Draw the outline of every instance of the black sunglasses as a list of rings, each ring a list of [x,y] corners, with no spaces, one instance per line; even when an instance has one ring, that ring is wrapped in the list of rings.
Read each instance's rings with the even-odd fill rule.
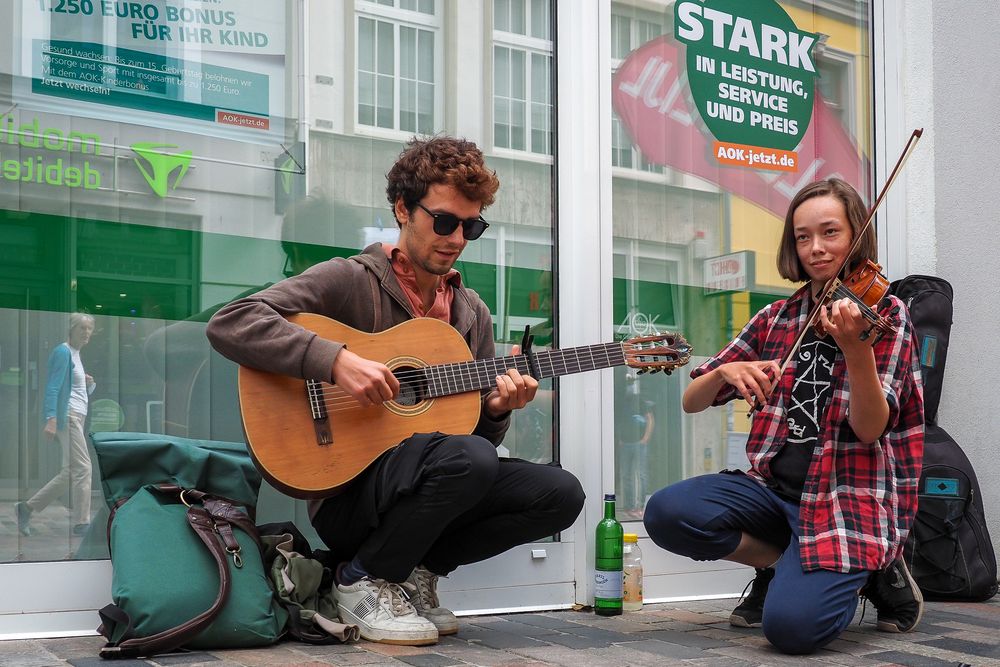
[[[446,212],[438,213],[431,211],[419,202],[415,204],[433,218],[433,228],[435,233],[442,236],[450,236],[461,223],[463,237],[467,240],[476,240],[485,232],[489,225],[480,215],[475,218],[461,219],[454,215]]]

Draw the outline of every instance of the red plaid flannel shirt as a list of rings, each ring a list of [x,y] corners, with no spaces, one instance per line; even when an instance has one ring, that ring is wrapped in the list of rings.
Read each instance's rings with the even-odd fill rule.
[[[823,569],[843,572],[882,569],[901,552],[917,508],[918,487],[923,451],[923,400],[916,340],[906,307],[895,297],[889,297],[899,312],[894,319],[896,328],[874,347],[877,370],[889,408],[886,431],[877,443],[860,443],[848,423],[849,389],[845,358],[839,351],[834,362],[832,392],[802,495],[799,518],[801,526],[800,555],[804,571]],[[770,304],[757,313],[732,343],[690,373],[694,379],[728,362],[775,359],[780,361],[809,317],[811,300],[807,284],[788,299]],[[755,413],[747,445],[751,476],[766,485],[770,480],[770,462],[787,440],[786,409],[797,370],[794,358],[789,364],[767,406]],[[726,385],[715,398],[715,406],[739,397],[734,387]]]

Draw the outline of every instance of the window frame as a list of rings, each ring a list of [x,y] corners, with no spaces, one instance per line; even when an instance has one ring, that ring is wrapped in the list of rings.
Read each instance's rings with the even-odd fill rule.
[[[495,154],[521,159],[525,159],[552,164],[557,140],[555,133],[555,102],[554,69],[556,61],[555,56],[555,42],[551,38],[553,26],[552,3],[549,7],[548,40],[531,36],[530,11],[526,11],[526,35],[497,29],[495,25],[495,13],[491,12],[491,18],[493,22],[492,39],[488,53],[492,85],[488,115],[487,128],[490,135],[490,144]],[[496,52],[498,47],[525,53],[524,77],[526,96],[524,102],[526,106],[525,123],[525,149],[501,146],[497,143],[496,128],[497,123],[495,109],[498,96],[497,91],[496,66],[497,61]],[[546,85],[549,126],[548,129],[547,152],[537,152],[532,149],[532,133],[535,129],[532,123],[531,106],[538,103],[532,99],[532,58],[535,54],[548,58]],[[526,8],[532,0],[525,0]],[[505,99],[510,100],[515,99],[507,95]],[[507,127],[514,127],[513,123],[508,123]]]
[[[434,36],[433,55],[434,59],[433,74],[434,89],[433,102],[432,134],[445,127],[444,90],[445,85],[444,54],[445,23],[442,0],[435,0],[435,14],[431,15],[417,11],[401,9],[395,6],[382,5],[368,0],[355,0],[353,61],[352,65],[354,98],[351,111],[354,135],[391,140],[405,140],[416,134],[426,134],[418,129],[412,130],[401,129],[401,116],[400,91],[402,78],[400,64],[400,27],[407,27],[431,32]],[[392,107],[393,127],[389,128],[362,123],[360,119],[360,26],[363,19],[393,24],[393,102]]]
[[[649,162],[635,144],[629,139],[627,147],[623,145],[615,145],[616,136],[620,135],[627,137],[627,133],[621,121],[612,109],[611,116],[612,168],[614,174],[633,179],[657,183],[670,184],[669,169],[665,166]],[[661,17],[657,14],[645,13],[635,9],[635,15],[616,12],[616,7],[620,9],[622,5],[612,4],[609,27],[613,41],[615,37],[615,20],[627,20],[629,24],[629,53],[640,47],[639,21],[660,26],[660,35],[666,34],[669,27],[665,21],[656,21],[648,19]],[[631,165],[625,166],[615,163],[616,154],[626,149],[630,151]],[[610,51],[612,77],[625,60],[615,56],[613,47]],[[650,17],[643,19],[640,14]]]

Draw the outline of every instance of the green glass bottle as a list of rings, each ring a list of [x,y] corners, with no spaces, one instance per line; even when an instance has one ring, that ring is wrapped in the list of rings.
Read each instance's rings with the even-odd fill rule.
[[[619,615],[623,613],[623,528],[615,517],[615,494],[604,494],[604,517],[599,523],[596,530],[595,559],[595,598],[594,609],[597,614],[606,616]]]

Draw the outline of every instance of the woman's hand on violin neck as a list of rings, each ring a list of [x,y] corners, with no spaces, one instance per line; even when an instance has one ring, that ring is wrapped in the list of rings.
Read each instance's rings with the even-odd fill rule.
[[[820,317],[820,322],[824,330],[833,337],[839,347],[846,357],[864,350],[871,350],[871,341],[862,340],[862,335],[870,326],[861,311],[859,306],[850,299],[846,298],[833,301],[830,305],[821,308]]]
[[[752,406],[755,399],[761,404],[766,403],[780,374],[780,366],[776,360],[762,361],[734,362],[722,365],[716,371],[727,384],[734,386],[741,396]]]

